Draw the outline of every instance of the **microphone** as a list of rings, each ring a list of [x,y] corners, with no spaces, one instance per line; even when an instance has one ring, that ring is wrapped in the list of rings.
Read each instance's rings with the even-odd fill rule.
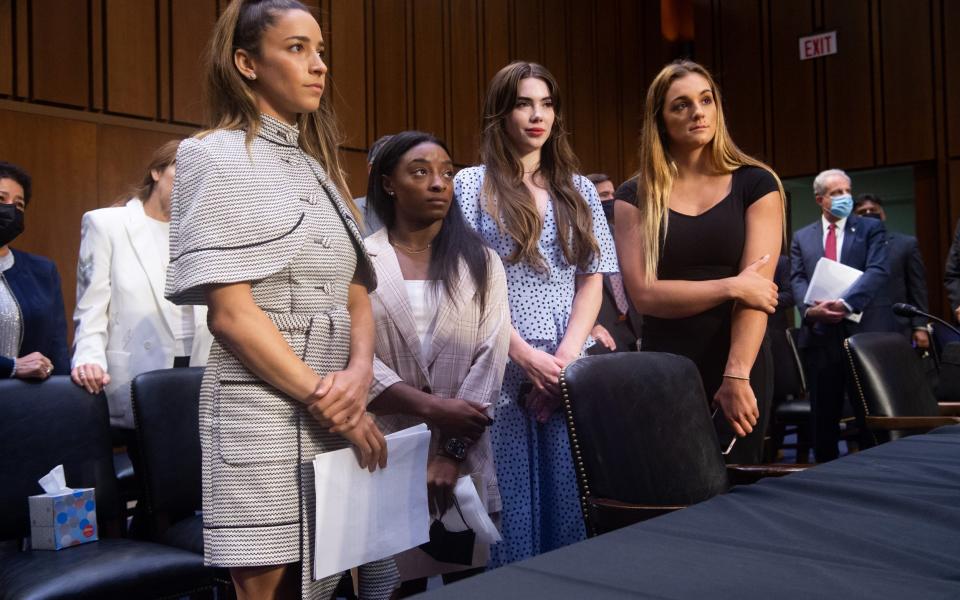
[[[892,307],[893,312],[898,316],[909,317],[921,316],[935,321],[945,326],[959,336],[960,336],[960,331],[955,327],[946,321],[929,313],[920,310],[916,307],[907,303],[895,303]]]

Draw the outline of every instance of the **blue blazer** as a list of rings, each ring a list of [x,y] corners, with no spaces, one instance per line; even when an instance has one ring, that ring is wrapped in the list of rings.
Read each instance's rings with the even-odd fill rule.
[[[67,345],[65,316],[60,277],[54,263],[45,257],[11,249],[14,256],[14,265],[3,273],[20,307],[23,320],[22,325],[23,336],[18,356],[40,352],[54,363],[53,375],[67,375],[70,371],[70,360]],[[13,367],[12,357],[0,356],[0,377],[8,375]]]
[[[886,231],[882,221],[850,215],[845,223],[843,243],[840,253],[840,262],[863,271],[863,275],[843,298],[855,312],[863,312],[860,324],[845,319],[839,326],[844,328],[847,335],[868,331],[895,331],[896,327],[887,288],[889,274]],[[807,307],[802,304],[816,265],[823,256],[823,233],[822,218],[795,232],[791,246],[791,285],[798,308],[804,318]],[[800,341],[801,346],[809,345],[812,340],[809,336],[823,333],[831,326],[818,323],[815,328],[805,321]]]

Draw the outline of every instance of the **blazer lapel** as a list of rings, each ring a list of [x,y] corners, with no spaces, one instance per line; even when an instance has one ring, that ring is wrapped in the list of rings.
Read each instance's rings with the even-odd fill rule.
[[[848,217],[846,224],[845,222],[844,235],[840,258],[840,262],[844,264],[850,265],[851,252],[854,247],[854,243],[858,222],[857,218],[852,215]]]
[[[423,358],[423,352],[401,270],[395,252],[387,240],[386,229],[382,229],[365,240],[371,256],[375,256],[380,269],[376,292],[385,308],[426,379],[429,380],[426,364]]]
[[[141,201],[134,199],[127,203],[124,223],[129,240],[139,263],[148,278],[152,292],[164,321],[172,333],[173,327],[166,310],[164,310],[165,300],[163,293],[164,287],[162,280],[163,275],[160,260],[152,243],[153,235],[147,228],[146,216]],[[169,248],[164,250],[169,252]]]
[[[476,290],[473,280],[465,264],[461,261],[459,268],[458,279],[456,288],[456,298],[450,298],[441,284],[441,292],[438,299],[437,315],[431,342],[431,346],[428,350],[425,362],[428,367],[433,363],[447,344],[454,337],[454,329],[460,325],[461,310],[471,303]]]

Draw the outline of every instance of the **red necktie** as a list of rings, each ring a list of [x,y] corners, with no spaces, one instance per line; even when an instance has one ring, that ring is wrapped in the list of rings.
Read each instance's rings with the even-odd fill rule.
[[[836,224],[829,224],[824,250],[824,257],[831,260],[835,261],[837,260],[836,233]]]

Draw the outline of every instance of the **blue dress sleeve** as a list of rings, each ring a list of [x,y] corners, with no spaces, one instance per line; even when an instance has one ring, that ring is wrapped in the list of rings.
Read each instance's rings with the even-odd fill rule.
[[[575,186],[588,203],[591,209],[593,225],[593,233],[599,248],[599,257],[595,256],[589,268],[585,270],[578,269],[577,274],[598,273],[619,273],[619,268],[612,236],[595,186],[587,178],[580,175],[575,175]]]
[[[476,231],[480,230],[481,222],[480,189],[481,191],[484,175],[482,167],[469,167],[458,172],[454,179],[454,198],[463,215],[465,220],[470,227]]]

